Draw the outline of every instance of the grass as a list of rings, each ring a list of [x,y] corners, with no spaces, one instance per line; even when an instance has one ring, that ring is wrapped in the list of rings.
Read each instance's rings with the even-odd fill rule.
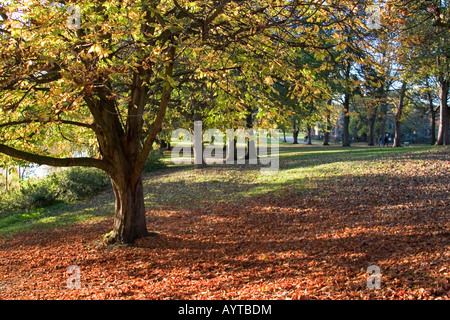
[[[402,148],[385,148],[357,146],[351,148],[297,145],[282,143],[280,147],[280,169],[273,174],[261,174],[260,166],[238,165],[210,165],[203,169],[197,170],[191,165],[170,165],[170,155],[166,153],[164,161],[168,164],[167,168],[152,172],[144,175],[144,189],[146,206],[150,209],[187,208],[194,208],[222,202],[240,201],[260,195],[281,193],[288,189],[300,192],[313,192],[319,188],[321,180],[332,179],[339,181],[340,177],[365,175],[373,173],[381,173],[393,157],[405,157],[412,161],[419,161],[421,156],[436,147],[430,146],[414,146]],[[95,222],[114,215],[114,198],[111,190],[100,193],[96,198],[74,203],[63,203],[52,206],[0,217],[0,235],[35,229],[45,229],[85,222]],[[384,184],[382,174],[373,183]]]
[[[110,192],[106,191],[93,198],[74,203],[60,203],[47,207],[34,209],[30,211],[19,212],[13,214],[0,216],[0,236],[12,235],[17,232],[39,229],[43,230],[80,223],[97,222],[113,214],[114,206],[114,200]]]
[[[398,155],[416,155],[424,153],[435,147],[429,146],[422,146],[403,148],[380,148],[354,147],[350,148],[313,146],[280,144],[280,170],[274,174],[261,174],[260,167],[240,165],[211,165],[204,169],[197,170],[190,166],[179,167],[175,166],[146,176],[145,182],[146,206],[153,208],[161,208],[177,206],[183,208],[190,208],[223,201],[234,201],[265,194],[281,192],[287,188],[294,188],[300,190],[315,188],[319,180],[349,175],[359,175],[371,168],[376,168],[380,162]]]

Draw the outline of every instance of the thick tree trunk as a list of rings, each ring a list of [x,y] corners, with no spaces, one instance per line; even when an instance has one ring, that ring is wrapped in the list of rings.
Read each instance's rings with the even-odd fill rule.
[[[406,92],[406,82],[403,82],[402,86],[400,90],[399,105],[398,103],[395,119],[395,133],[393,147],[401,147],[401,131],[402,113],[404,105],[404,100]]]
[[[299,130],[297,129],[296,128],[293,132],[293,144],[298,144],[298,138]]]
[[[329,139],[330,133],[331,132],[327,131],[325,132],[324,133],[323,145],[325,146],[329,146]]]
[[[149,235],[146,224],[145,213],[144,195],[143,191],[142,178],[134,185],[131,184],[130,180],[122,181],[112,179],[113,190],[115,195],[115,213],[113,230],[104,237],[104,242],[109,244],[114,243],[122,243],[129,244],[133,243],[136,239],[144,237]]]
[[[450,145],[449,128],[449,119],[450,121],[447,99],[448,101],[449,81],[444,80],[440,80],[440,114],[439,131],[437,140],[436,145]]]
[[[393,147],[401,147],[401,121],[397,121],[396,119],[395,126],[395,133],[394,138]]]

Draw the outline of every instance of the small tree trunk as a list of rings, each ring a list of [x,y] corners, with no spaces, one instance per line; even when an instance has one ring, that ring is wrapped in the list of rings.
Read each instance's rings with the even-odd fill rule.
[[[430,112],[431,114],[431,139],[430,144],[433,145],[436,143],[436,111],[434,108],[432,96],[430,93],[428,95]]]
[[[193,144],[194,158],[195,169],[201,169],[206,167],[206,163],[204,157],[204,152],[205,148],[203,140],[203,134],[202,130],[203,126],[203,121],[201,116],[199,113],[195,113],[194,116],[194,140]],[[196,145],[200,143],[200,146]]]
[[[9,191],[9,180],[8,182],[9,174],[9,169],[10,168],[6,167],[5,176],[5,187],[6,191]]]
[[[344,113],[345,113],[344,117],[343,132],[342,145],[343,147],[347,147],[351,145],[350,138],[349,128],[350,122],[349,107],[350,101],[350,97],[348,93],[345,94],[344,103]]]
[[[256,140],[248,140],[247,143],[247,147],[245,155],[245,159],[248,160],[256,159],[257,155],[257,147],[255,141]]]
[[[369,120],[369,130],[368,145],[370,146],[374,146],[375,142],[375,135],[374,129],[375,131],[376,115],[377,117],[376,110],[375,111],[371,116]]]
[[[435,112],[432,112],[431,117],[431,139],[430,144],[433,145],[435,144],[437,140],[436,137],[436,116]]]
[[[388,108],[387,109],[387,104],[386,102],[382,102],[381,106],[380,110],[381,109],[379,120],[380,127],[379,128],[379,137],[383,137],[386,131],[386,124]]]
[[[324,133],[323,144],[324,146],[328,146],[329,144],[329,140],[331,128],[330,123],[330,116],[331,115],[327,114],[326,119],[326,124]]]
[[[400,90],[400,98],[395,118],[395,135],[394,140],[393,147],[401,147],[401,128],[402,116],[402,112],[404,105],[404,100],[406,92],[406,82],[403,82],[402,86]]]
[[[397,121],[396,119],[395,126],[395,131],[393,147],[401,147],[401,121]]]
[[[195,161],[195,169],[201,169],[206,167],[206,162],[203,156],[204,154],[205,146],[203,140],[201,143],[201,147],[199,151],[201,150],[201,152],[199,152],[197,150],[196,146],[194,144],[193,152],[194,150],[194,161],[196,160],[199,162],[197,164]],[[200,164],[200,160],[197,160],[197,159],[201,159],[201,162]],[[198,155],[197,152],[199,153]]]
[[[299,131],[296,124],[296,120],[294,117],[293,122],[293,144],[298,144],[298,137]]]

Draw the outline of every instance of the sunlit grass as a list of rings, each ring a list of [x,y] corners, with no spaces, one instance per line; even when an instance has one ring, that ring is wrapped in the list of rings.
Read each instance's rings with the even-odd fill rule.
[[[340,177],[369,175],[375,173],[379,176],[374,183],[380,184],[385,167],[393,157],[406,161],[419,161],[420,156],[433,149],[433,146],[424,146],[401,148],[353,147],[349,148],[280,144],[280,169],[272,174],[262,174],[259,165],[231,165],[221,164],[209,165],[203,169],[195,169],[193,165],[170,165],[170,153],[165,153],[166,168],[144,175],[144,194],[146,206],[149,210],[165,208],[177,209],[194,208],[226,201],[242,201],[255,196],[273,193],[278,194],[288,189],[306,193],[319,187],[322,180],[334,180],[339,181]],[[114,198],[111,190],[98,194],[95,198],[71,204],[63,203],[49,207],[0,217],[0,235],[38,228],[44,229],[84,222],[97,221],[114,215]]]

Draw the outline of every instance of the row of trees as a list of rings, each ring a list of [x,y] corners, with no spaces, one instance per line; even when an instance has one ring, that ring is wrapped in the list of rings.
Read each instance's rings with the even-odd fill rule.
[[[195,119],[220,129],[242,127],[252,128],[277,126],[287,128],[293,122],[310,128],[320,121],[328,132],[337,115],[333,106],[337,101],[344,113],[343,145],[350,145],[349,128],[353,104],[364,106],[370,116],[372,143],[374,138],[374,120],[390,106],[395,106],[397,120],[396,145],[400,145],[402,112],[411,88],[435,81],[440,85],[440,123],[439,144],[448,144],[448,40],[447,3],[435,1],[434,6],[396,1],[377,2],[383,28],[373,27],[370,20],[379,17],[369,12],[374,2],[359,0],[308,1],[156,0],[119,0],[43,2],[39,0],[12,1],[0,6],[0,153],[30,162],[55,166],[83,166],[100,168],[110,175],[116,199],[116,210],[113,231],[104,238],[108,242],[130,243],[147,234],[141,173],[147,158],[157,139],[163,139],[173,128],[190,128]],[[67,19],[73,19],[67,9],[76,5],[79,10],[81,24],[68,28]]]
[[[324,132],[324,145],[329,144],[330,118],[334,124],[340,110],[343,118],[342,129],[342,146],[350,146],[353,131],[365,136],[369,145],[375,145],[379,137],[383,137],[388,128],[387,123],[388,118],[392,118],[394,123],[394,147],[402,146],[402,125],[409,114],[425,115],[429,118],[431,135],[430,143],[440,145],[449,144],[449,115],[448,99],[449,67],[449,38],[448,17],[449,1],[386,1],[378,3],[381,28],[353,30],[345,35],[347,43],[353,43],[353,46],[348,46],[344,52],[333,50],[330,63],[338,61],[343,62],[326,69],[325,73],[319,74],[320,80],[325,78],[326,87],[311,106],[301,109],[295,100],[292,107],[295,115],[287,118],[292,123],[283,123],[282,129],[293,128],[295,144],[300,121],[309,138],[311,126],[318,124]],[[325,63],[322,59],[314,63]],[[436,126],[440,131],[436,137]],[[315,84],[319,84],[316,77]]]

